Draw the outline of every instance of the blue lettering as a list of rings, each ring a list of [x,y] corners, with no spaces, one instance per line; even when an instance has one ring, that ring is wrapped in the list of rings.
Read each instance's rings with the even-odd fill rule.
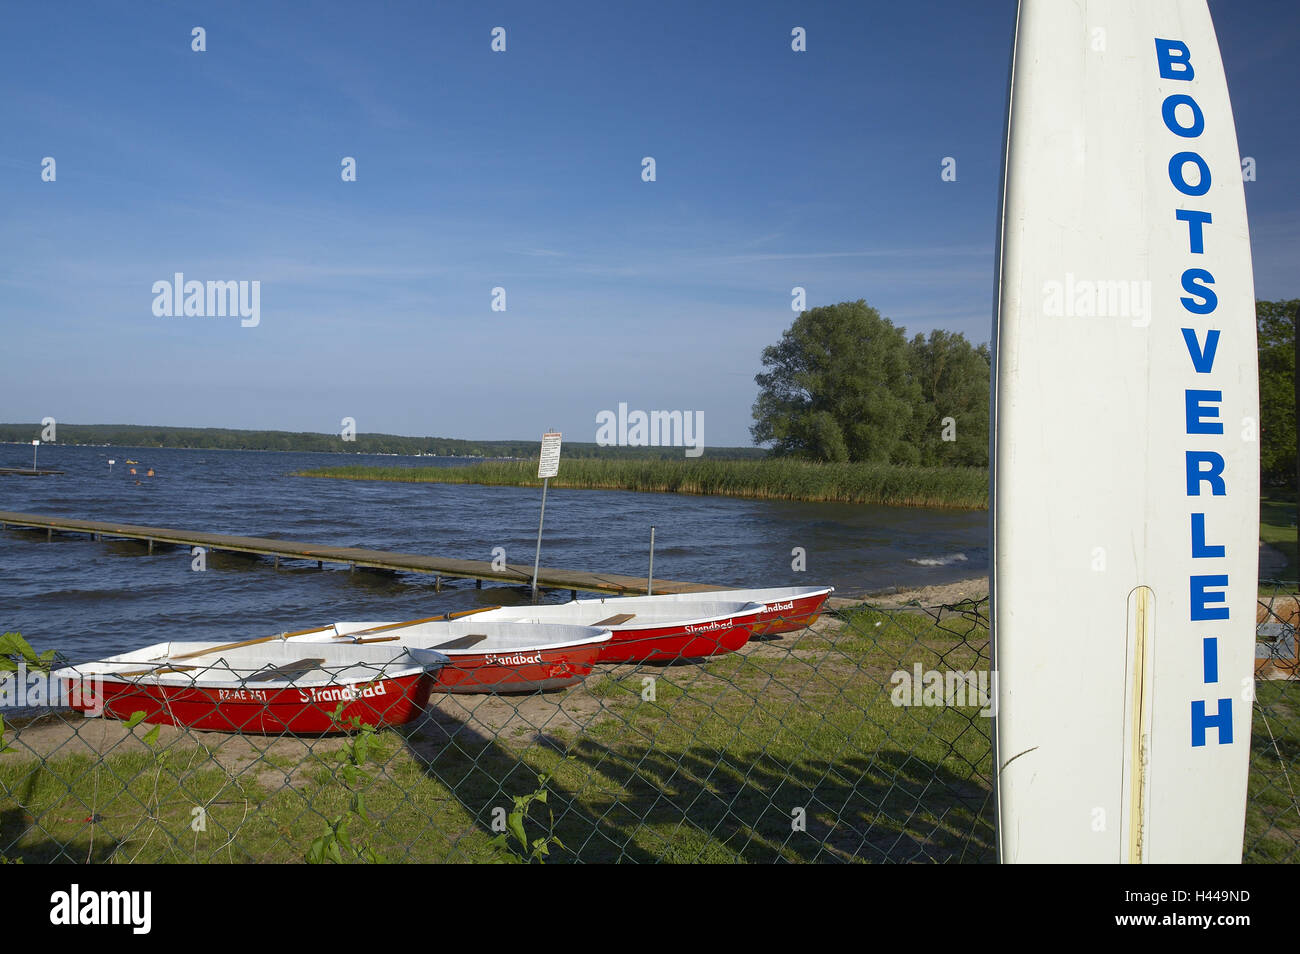
[[[1168,129],[1175,134],[1184,138],[1192,138],[1199,137],[1204,131],[1204,116],[1198,105],[1191,96],[1184,94],[1174,94],[1167,97],[1162,104],[1162,116]],[[1192,112],[1192,126],[1184,127],[1177,122],[1176,110],[1179,105],[1188,105]]]
[[[1196,337],[1194,330],[1189,328],[1181,328],[1182,333],[1195,369],[1198,373],[1208,373],[1212,370],[1220,333],[1219,329],[1212,329],[1207,332],[1206,346],[1201,347]]]
[[[1222,545],[1206,545],[1205,540],[1205,513],[1192,513],[1191,518],[1192,542],[1192,558],[1220,558],[1226,556],[1226,547]]]
[[[1206,745],[1206,729],[1212,727],[1216,729],[1218,744],[1231,744],[1233,740],[1232,725],[1232,699],[1222,697],[1218,702],[1218,712],[1213,716],[1206,715],[1206,702],[1196,700],[1192,701],[1192,746],[1197,747]]]
[[[1220,434],[1224,432],[1222,423],[1207,421],[1206,418],[1219,418],[1218,408],[1209,406],[1202,402],[1222,402],[1222,392],[1217,390],[1202,390],[1188,389],[1185,393],[1186,430],[1187,434]]]
[[[1204,302],[1198,302],[1193,298],[1185,297],[1179,298],[1185,309],[1194,314],[1205,315],[1212,313],[1217,307],[1217,294],[1207,286],[1215,283],[1213,275],[1205,269],[1187,269],[1182,276],[1182,288],[1191,295],[1203,298]]]
[[[1194,254],[1203,254],[1204,250],[1203,235],[1203,225],[1212,223],[1211,213],[1197,210],[1186,210],[1178,209],[1175,214],[1176,220],[1188,222],[1190,252]]]
[[[1221,589],[1209,590],[1210,587],[1227,587],[1229,580],[1228,574],[1218,574],[1216,575],[1195,575],[1190,578],[1190,590],[1191,604],[1190,617],[1191,621],[1224,620],[1229,619],[1229,609],[1227,605],[1217,606],[1209,606],[1210,602],[1226,604],[1227,594]]]
[[[1168,165],[1168,173],[1171,183],[1182,193],[1189,196],[1197,197],[1205,195],[1209,190],[1211,182],[1211,175],[1208,165],[1200,155],[1194,152],[1185,151],[1174,154],[1171,158]],[[1191,186],[1182,175],[1187,162],[1197,166],[1199,170],[1199,180],[1197,184]]]
[[[1195,74],[1190,62],[1190,51],[1183,41],[1155,38],[1156,53],[1160,75],[1162,79],[1191,81]]]
[[[1187,496],[1200,496],[1200,483],[1205,482],[1210,484],[1212,496],[1226,496],[1226,487],[1222,475],[1226,464],[1220,454],[1210,451],[1186,451],[1186,478]],[[1209,465],[1208,470],[1202,468],[1203,463]]]
[[[1229,619],[1228,574],[1190,575],[1190,618],[1192,622]],[[1198,498],[1207,483],[1213,496],[1226,496],[1225,460],[1218,452],[1185,451],[1186,495]],[[1196,151],[1180,151],[1170,157],[1167,170],[1170,182],[1181,195],[1196,197],[1207,195],[1213,182],[1208,162]],[[1185,389],[1185,431],[1190,435],[1225,433],[1221,419],[1222,390]],[[1206,133],[1205,115],[1193,96],[1179,92],[1164,97],[1159,111],[1166,128],[1178,138],[1195,139]],[[1191,746],[1205,747],[1208,730],[1215,729],[1217,745],[1233,744],[1232,698],[1219,698],[1216,713],[1207,712],[1207,701],[1191,700]],[[1189,268],[1181,274],[1182,306],[1192,315],[1210,315],[1218,305],[1214,276],[1207,269]],[[1191,81],[1195,75],[1188,46],[1181,40],[1154,38],[1158,71],[1162,80]],[[1180,329],[1195,372],[1202,375],[1213,371],[1220,335],[1218,329],[1208,329],[1203,344],[1193,327]],[[1204,255],[1206,226],[1213,223],[1211,212],[1176,208],[1175,220],[1187,224],[1189,254]],[[1206,513],[1191,513],[1191,558],[1226,558],[1226,546],[1206,543]],[[1202,638],[1203,683],[1216,684],[1219,680],[1218,637]],[[1198,169],[1195,184],[1189,182],[1185,173],[1189,163]]]
[[[1217,637],[1204,637],[1203,642],[1203,662],[1204,682],[1209,684],[1218,682],[1218,666]]]

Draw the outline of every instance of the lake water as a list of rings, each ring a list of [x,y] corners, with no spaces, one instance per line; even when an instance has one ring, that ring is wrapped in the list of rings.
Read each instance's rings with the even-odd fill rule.
[[[469,460],[352,455],[41,445],[37,464],[67,473],[48,477],[0,476],[0,509],[200,531],[261,536],[489,561],[494,547],[504,547],[510,564],[531,564],[536,541],[541,489],[324,480],[289,476],[296,470],[351,463],[387,466],[460,466]],[[450,580],[436,593],[432,575],[348,572],[346,567],[287,562],[277,572],[269,559],[222,553],[208,554],[206,571],[193,571],[188,549],[162,547],[149,556],[143,543],[54,536],[10,529],[0,533],[0,628],[20,632],[38,649],[57,648],[75,662],[169,639],[240,639],[345,619],[403,619],[527,599],[521,588]],[[548,492],[542,566],[645,576],[651,525],[656,526],[655,577],[738,586],[835,585],[840,596],[948,582],[987,573],[987,513],[553,488]],[[31,467],[31,445],[0,445],[0,467]],[[792,570],[796,546],[806,553],[806,571]],[[568,600],[568,590],[547,595],[553,601]]]

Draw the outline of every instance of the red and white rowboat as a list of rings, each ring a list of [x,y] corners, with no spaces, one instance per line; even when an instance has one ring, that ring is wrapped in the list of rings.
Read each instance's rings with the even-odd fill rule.
[[[437,672],[431,691],[465,693],[501,693],[559,689],[580,682],[590,673],[602,648],[610,639],[609,630],[586,626],[564,625],[541,626],[504,622],[480,622],[485,614],[478,613],[474,620],[419,622],[410,623],[336,622],[330,631],[301,634],[290,639],[296,643],[328,641],[335,644],[354,637],[359,642],[397,641],[402,646],[433,650],[446,656],[450,661]],[[385,636],[367,639],[360,633],[385,632]]]
[[[754,635],[770,635],[800,630],[812,624],[819,617],[822,607],[834,588],[828,587],[798,587],[716,590],[702,592],[658,595],[652,597],[610,598],[604,602],[611,604],[621,603],[628,599],[652,599],[666,601],[697,601],[705,598],[709,599],[763,603],[763,609]]]
[[[252,645],[203,642],[168,642],[55,672],[76,709],[123,720],[142,710],[145,721],[207,730],[267,734],[319,734],[351,729],[353,719],[378,727],[407,723],[424,709],[434,677],[447,658],[439,653],[402,646],[361,646],[350,644],[302,644],[274,637]],[[339,721],[333,716],[343,706]]]
[[[535,624],[592,626],[609,630],[611,637],[600,649],[596,662],[615,663],[661,662],[711,656],[733,651],[744,645],[752,635],[762,608],[761,604],[745,602],[700,600],[697,593],[697,602],[664,602],[655,597],[631,597],[606,600],[577,600],[557,605],[503,607],[476,614],[475,623],[507,621]]]

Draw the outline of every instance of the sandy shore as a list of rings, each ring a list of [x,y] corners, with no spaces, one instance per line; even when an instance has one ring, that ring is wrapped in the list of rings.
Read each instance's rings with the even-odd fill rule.
[[[860,596],[836,597],[831,601],[832,607],[856,605],[866,602],[885,607],[919,604],[923,606],[949,605],[968,599],[980,599],[988,596],[989,586],[988,576],[979,576],[952,583],[907,589],[896,588]],[[1260,547],[1259,572],[1261,580],[1274,579],[1285,570],[1287,563],[1286,556],[1272,546],[1261,542]]]
[[[952,604],[969,599],[980,599],[987,596],[989,589],[987,576],[979,576],[955,582],[915,588],[893,588],[868,594],[833,596],[828,602],[828,607],[832,609],[859,605],[865,602],[876,606],[893,607],[914,604],[925,606],[936,606]]]

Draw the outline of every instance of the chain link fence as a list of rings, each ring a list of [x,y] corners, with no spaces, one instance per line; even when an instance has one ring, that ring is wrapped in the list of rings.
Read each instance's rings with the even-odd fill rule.
[[[566,689],[520,695],[434,694],[424,715],[402,726],[314,736],[197,731],[53,708],[17,717],[7,708],[0,754],[0,857],[22,862],[500,862],[504,861],[591,862],[990,862],[996,860],[992,788],[988,607],[987,599],[935,607],[842,606],[801,631],[753,639],[736,653],[673,664],[599,665],[585,681]],[[1247,861],[1291,862],[1300,846],[1300,808],[1294,790],[1300,739],[1294,703],[1297,602],[1279,586],[1262,588],[1258,671],[1245,854]]]

